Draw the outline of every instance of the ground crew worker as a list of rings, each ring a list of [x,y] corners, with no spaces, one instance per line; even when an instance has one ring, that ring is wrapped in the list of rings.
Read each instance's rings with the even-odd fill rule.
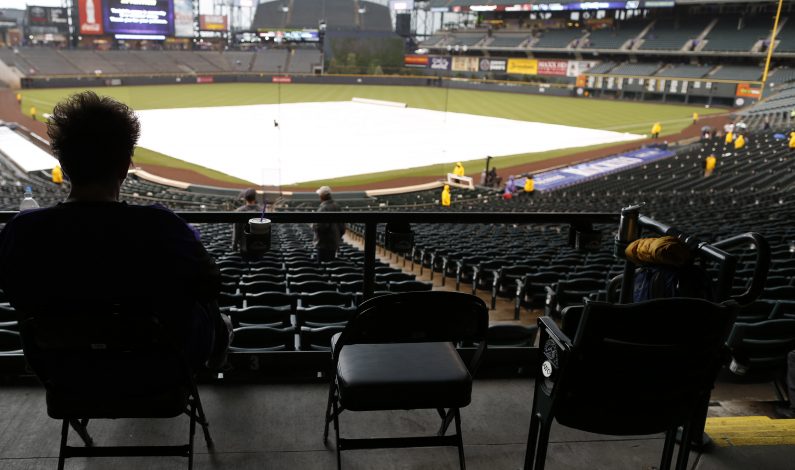
[[[62,170],[60,166],[57,165],[53,168],[51,176],[52,178],[52,182],[59,185],[63,183],[63,174]]]
[[[16,99],[18,103],[18,105],[21,105],[22,100],[22,96],[21,93],[17,93],[16,95]]]
[[[710,154],[705,160],[705,177],[707,177],[711,175],[714,170],[716,166],[716,157],[712,154]]]
[[[734,146],[735,150],[739,150],[743,148],[744,148],[745,144],[746,144],[744,136],[741,134],[739,135],[738,135],[734,142]]]
[[[461,162],[457,162],[454,167],[453,174],[456,176],[461,177],[465,175],[465,171],[463,166]]]
[[[657,139],[658,138],[660,133],[661,133],[662,127],[660,122],[655,122],[651,129],[651,134],[653,139]]]
[[[525,193],[532,195],[534,191],[534,182],[533,175],[528,175],[526,179],[524,184],[524,188],[523,188]]]
[[[698,122],[699,118],[699,114],[697,112],[693,112],[692,116],[693,122],[693,124],[696,124]]]
[[[32,119],[36,120],[36,117],[37,111],[35,106],[31,106],[29,112],[30,110],[30,115]]]
[[[444,186],[441,197],[441,205],[444,207],[449,207],[451,204],[451,198],[450,189],[449,185],[444,185]]]

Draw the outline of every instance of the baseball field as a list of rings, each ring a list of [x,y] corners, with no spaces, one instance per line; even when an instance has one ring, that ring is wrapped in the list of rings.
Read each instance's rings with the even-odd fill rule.
[[[499,119],[607,131],[619,134],[647,135],[654,121],[663,125],[663,136],[676,133],[691,124],[693,111],[705,116],[726,112],[720,109],[706,109],[702,106],[692,106],[560,97],[423,87],[349,85],[257,84],[202,84],[198,85],[180,85],[100,88],[94,91],[119,99],[139,111],[185,109],[187,117],[194,113],[188,109],[203,108],[203,120],[213,119],[215,106],[219,109],[218,118],[227,121],[231,118],[219,110],[234,106],[286,105],[297,103],[330,103],[349,102],[355,97],[406,104],[407,108],[440,112],[440,116],[455,114],[497,119],[494,132],[499,132]],[[366,172],[367,167],[351,168],[349,175],[336,173],[333,178],[322,178],[325,183],[339,186],[358,185],[408,177],[441,176],[449,170],[450,163],[463,159],[465,167],[470,159],[473,166],[483,158],[467,159],[456,153],[458,146],[445,149],[442,143],[441,151],[446,157],[426,165],[412,161],[409,167],[397,167],[388,171]],[[556,139],[555,145],[544,150],[506,154],[491,152],[496,157],[494,164],[502,168],[540,161],[583,150],[607,146],[608,142],[585,147],[575,139],[560,138],[560,134],[544,133],[528,136],[514,134],[513,138],[525,138],[535,140]],[[172,168],[192,170],[218,180],[240,183],[259,180],[257,175],[247,178],[214,169],[212,164],[198,164],[187,158],[173,158],[180,152],[167,152],[143,146],[136,151],[136,163]],[[82,89],[43,89],[23,91],[22,111],[36,105],[40,116],[49,112],[57,102]],[[382,137],[367,145],[375,152],[397,140],[410,140],[428,124],[424,122],[400,121],[400,125],[383,130],[391,138],[387,141]],[[340,130],[330,129],[323,137],[330,146],[343,147],[350,142],[341,136],[335,141],[333,133]],[[290,159],[291,142],[279,143],[282,154],[279,165]],[[310,185],[315,182],[292,178],[287,185]],[[220,146],[211,157],[221,160],[228,158]],[[217,137],[232,142],[238,137],[227,132]],[[315,135],[312,129],[306,129],[307,140]],[[358,125],[356,121],[348,123],[352,129]],[[325,121],[335,120],[332,113]],[[460,138],[476,138],[472,134]],[[309,121],[314,126],[318,126],[317,121]],[[572,135],[579,133],[572,129]]]

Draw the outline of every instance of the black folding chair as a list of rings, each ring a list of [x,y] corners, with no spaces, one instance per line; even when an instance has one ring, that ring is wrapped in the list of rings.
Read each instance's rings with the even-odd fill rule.
[[[632,304],[610,304],[598,302],[586,302],[573,340],[559,329],[550,317],[540,317],[540,355],[524,469],[543,470],[552,422],[589,432],[612,435],[629,435],[666,434],[660,469],[667,470],[671,465],[678,427],[683,426],[683,430],[676,468],[685,470],[691,443],[690,435],[704,419],[700,412],[706,405],[718,371],[727,356],[725,342],[737,312],[737,303],[715,304],[701,299],[667,298]]]
[[[26,359],[45,387],[48,416],[63,420],[58,469],[63,470],[66,458],[77,457],[149,456],[180,456],[188,458],[188,469],[193,465],[193,445],[196,423],[201,424],[208,449],[213,446],[205,416],[188,359],[153,311],[145,306],[104,303],[84,306],[63,306],[46,310],[23,312],[20,328]],[[95,446],[87,428],[90,419],[149,418],[174,418],[184,413],[190,417],[188,443],[183,445],[137,446]],[[85,443],[85,447],[67,446],[67,440],[70,424]]]
[[[329,425],[333,422],[336,436],[337,464],[341,469],[341,451],[352,449],[394,448],[438,446],[458,446],[461,470],[465,468],[459,409],[468,405],[471,399],[472,378],[486,349],[486,334],[488,323],[488,307],[476,296],[452,292],[430,291],[403,293],[374,297],[360,304],[358,315],[350,320],[343,332],[332,341],[332,373],[326,415],[324,443],[328,438]],[[339,417],[342,411],[407,410],[413,409],[436,409],[443,421],[436,436],[354,439],[340,437]],[[460,342],[478,345],[468,365],[461,359],[454,345]],[[446,436],[447,428],[455,420],[455,434]]]

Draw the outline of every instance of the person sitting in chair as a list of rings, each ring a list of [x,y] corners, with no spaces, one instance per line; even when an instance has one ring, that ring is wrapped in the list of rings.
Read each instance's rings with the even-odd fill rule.
[[[215,301],[220,290],[220,271],[200,241],[198,233],[172,212],[160,205],[138,206],[119,201],[121,186],[126,177],[140,133],[140,124],[133,111],[124,104],[91,92],[83,92],[72,96],[56,106],[48,123],[48,133],[53,151],[72,184],[68,200],[55,206],[20,213],[7,223],[0,236],[0,285],[23,318],[27,312],[56,309],[58,305],[80,305],[87,302],[146,305],[154,312],[176,347],[184,352],[191,368],[195,369],[206,363],[215,368],[222,364],[229,338],[226,326]],[[53,270],[52,245],[58,246],[59,267]]]

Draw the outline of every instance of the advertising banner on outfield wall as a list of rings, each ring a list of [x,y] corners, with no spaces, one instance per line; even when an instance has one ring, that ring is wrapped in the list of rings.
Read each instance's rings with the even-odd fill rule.
[[[174,36],[183,38],[194,36],[193,0],[174,0]]]
[[[467,57],[457,56],[452,58],[452,70],[462,72],[477,72],[479,69],[479,57]]]
[[[538,60],[538,75],[555,76],[566,76],[568,68],[568,60]]]
[[[583,74],[595,66],[599,62],[595,61],[568,61],[566,76],[571,77],[577,77]]]
[[[507,69],[507,64],[506,60],[502,59],[488,59],[482,58],[479,63],[479,67],[480,71],[485,72],[503,72]]]
[[[750,98],[755,99],[759,99],[761,95],[761,85],[757,83],[738,83],[736,89],[736,97]]]
[[[429,57],[424,55],[404,55],[404,66],[412,68],[427,68],[429,64]]]
[[[510,58],[507,63],[507,72],[510,74],[538,75],[538,60],[534,59],[530,59]]]
[[[450,70],[451,66],[451,57],[430,57],[430,68],[434,70]]]
[[[83,35],[102,35],[104,32],[102,22],[102,0],[78,0],[79,20],[79,32]]]

